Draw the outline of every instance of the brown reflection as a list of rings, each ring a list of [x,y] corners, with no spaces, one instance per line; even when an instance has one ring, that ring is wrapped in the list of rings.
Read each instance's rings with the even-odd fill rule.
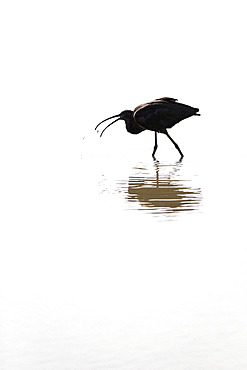
[[[128,190],[127,198],[131,202],[138,201],[142,207],[149,209],[154,213],[174,213],[182,211],[189,211],[198,210],[201,202],[201,188],[193,188],[189,186],[190,182],[179,178],[179,170],[182,163],[180,162],[172,166],[162,166],[157,162],[155,162],[155,169],[154,176],[146,175],[144,169],[138,171],[136,175],[129,177]]]

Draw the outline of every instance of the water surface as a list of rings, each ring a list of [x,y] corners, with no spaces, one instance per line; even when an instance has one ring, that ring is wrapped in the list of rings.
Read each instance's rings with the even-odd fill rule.
[[[141,370],[228,369],[245,368],[247,363],[246,348],[247,323],[246,318],[247,302],[246,287],[247,281],[244,219],[241,215],[241,201],[236,202],[236,193],[233,189],[237,172],[238,183],[242,185],[243,165],[234,161],[195,158],[190,153],[181,161],[177,160],[173,147],[159,154],[159,160],[154,161],[144,150],[122,154],[121,147],[113,153],[107,153],[103,141],[98,148],[95,142],[90,141],[90,148],[94,144],[93,154],[87,150],[59,161],[48,158],[44,168],[36,161],[25,169],[29,182],[14,181],[18,184],[7,204],[18,204],[18,211],[5,213],[16,229],[6,228],[8,243],[2,248],[1,269],[1,335],[1,366],[2,370],[31,369],[41,370],[68,369],[103,370]],[[235,172],[229,172],[229,163],[234,163]]]
[[[124,209],[135,211],[140,211],[151,214],[161,221],[176,219],[181,212],[187,213],[195,212],[202,213],[202,190],[198,183],[198,172],[197,164],[188,162],[184,164],[183,161],[169,162],[154,160],[151,159],[146,162],[140,162],[129,170],[129,176],[123,179],[116,177],[114,180],[105,178],[99,182],[99,192],[111,194],[117,194],[125,200]]]

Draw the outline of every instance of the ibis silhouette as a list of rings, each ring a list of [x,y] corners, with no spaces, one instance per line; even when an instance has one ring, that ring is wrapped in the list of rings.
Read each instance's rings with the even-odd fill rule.
[[[100,122],[95,128],[95,130],[104,122],[110,119],[118,118],[104,128],[100,135],[101,136],[108,127],[119,120],[124,120],[126,125],[126,130],[132,134],[138,134],[145,130],[155,131],[155,143],[152,155],[155,159],[155,153],[158,147],[157,140],[157,133],[164,133],[171,141],[180,154],[182,159],[184,155],[178,145],[171,137],[166,130],[172,128],[176,124],[181,121],[194,115],[199,115],[199,109],[177,102],[177,99],[165,97],[137,106],[134,111],[128,110],[123,110],[120,114],[112,116]]]

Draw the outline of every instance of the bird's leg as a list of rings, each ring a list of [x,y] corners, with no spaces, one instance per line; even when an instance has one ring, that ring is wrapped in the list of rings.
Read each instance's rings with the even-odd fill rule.
[[[155,160],[155,153],[158,147],[157,140],[157,133],[155,130],[155,143],[152,155]]]
[[[166,129],[165,135],[166,134],[169,139],[171,140],[175,147],[179,152],[181,156],[181,160],[184,156],[178,145],[171,137],[168,133]]]

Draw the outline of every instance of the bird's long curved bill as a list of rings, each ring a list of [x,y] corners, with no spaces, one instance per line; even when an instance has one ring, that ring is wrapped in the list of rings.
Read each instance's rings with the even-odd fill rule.
[[[118,118],[105,127],[103,131],[101,132],[100,137],[101,137],[105,130],[114,123],[121,119],[120,117]]]
[[[119,117],[119,115],[115,115],[110,117],[106,119],[105,119],[98,124],[95,128],[95,131],[97,129],[99,125],[108,120],[114,118]]]

